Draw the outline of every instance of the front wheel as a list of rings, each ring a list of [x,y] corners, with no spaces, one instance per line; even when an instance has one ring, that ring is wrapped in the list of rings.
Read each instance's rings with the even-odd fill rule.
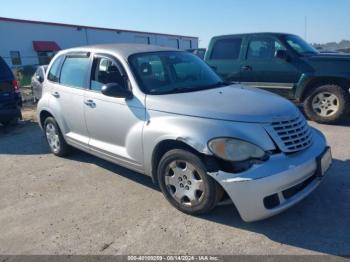
[[[318,122],[318,123],[329,124],[335,123],[341,119],[346,116],[349,105],[349,95],[341,86],[328,84],[329,85],[323,85],[316,88],[312,91],[306,99],[304,103],[304,108],[305,112],[309,119]]]
[[[158,167],[158,180],[162,191],[167,200],[177,209],[185,213],[192,215],[206,213],[215,207],[223,195],[222,188],[209,176],[207,174],[205,166],[200,159],[196,155],[184,150],[176,149],[168,152],[162,157]]]

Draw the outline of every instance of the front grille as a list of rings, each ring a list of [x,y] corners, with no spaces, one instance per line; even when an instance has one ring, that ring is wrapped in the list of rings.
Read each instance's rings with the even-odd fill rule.
[[[280,149],[282,151],[286,153],[292,153],[300,151],[305,149],[309,147],[312,143],[312,134],[307,122],[304,117],[300,114],[298,117],[290,120],[274,122],[267,126],[266,125],[266,129]]]

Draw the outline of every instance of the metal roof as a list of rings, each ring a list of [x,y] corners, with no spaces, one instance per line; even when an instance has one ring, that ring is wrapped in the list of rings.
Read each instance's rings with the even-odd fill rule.
[[[0,21],[12,22],[23,23],[39,24],[43,25],[56,26],[71,27],[87,29],[99,30],[108,31],[121,32],[125,32],[143,34],[149,34],[165,36],[171,37],[184,38],[193,38],[198,39],[198,37],[189,36],[172,34],[158,33],[143,31],[126,30],[113,28],[96,27],[90,26],[79,25],[62,23],[48,22],[40,21],[28,20],[18,19],[12,18],[0,17]]]

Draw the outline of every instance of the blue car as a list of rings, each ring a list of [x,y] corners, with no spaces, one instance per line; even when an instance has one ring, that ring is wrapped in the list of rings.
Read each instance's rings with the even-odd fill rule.
[[[0,123],[5,126],[13,122],[22,117],[21,112],[22,100],[18,82],[16,80],[13,73],[9,67],[4,60],[0,56]]]

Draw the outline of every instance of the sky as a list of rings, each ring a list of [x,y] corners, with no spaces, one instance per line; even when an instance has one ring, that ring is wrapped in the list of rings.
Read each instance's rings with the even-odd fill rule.
[[[344,39],[350,40],[350,0],[218,0],[89,0],[67,0],[63,1],[23,0],[0,0],[0,16],[4,17],[53,22],[57,22],[91,26],[124,29],[194,36],[200,37],[199,47],[207,47],[211,37],[216,35],[255,32],[285,32],[297,34],[305,38],[312,43],[338,42]]]

